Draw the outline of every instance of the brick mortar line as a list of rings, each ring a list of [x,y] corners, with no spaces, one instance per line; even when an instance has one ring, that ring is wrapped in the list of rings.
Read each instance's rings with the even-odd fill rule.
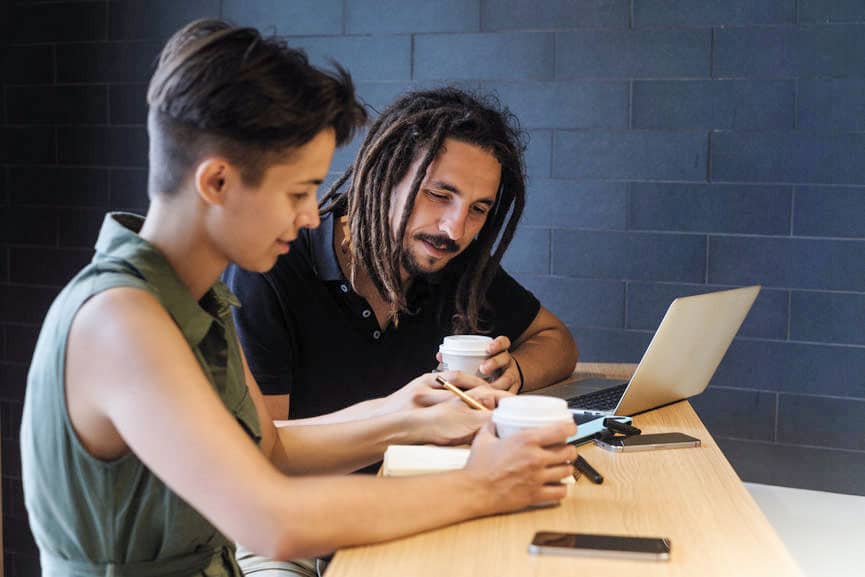
[[[791,396],[803,396],[838,399],[839,400],[852,400],[865,402],[865,396],[861,397],[851,397],[839,395],[820,394],[816,394],[794,391],[785,391],[777,389],[772,389],[756,387],[750,387],[730,385],[718,385],[710,384],[707,390],[719,390],[743,392],[750,392],[773,395],[780,394]]]
[[[794,230],[795,215],[796,203],[795,203],[799,185],[793,185],[792,188],[790,198],[790,211],[789,234],[790,238],[795,237]]]
[[[709,61],[709,78],[714,80],[715,76],[715,37],[716,29],[713,27],[710,32],[710,38]]]
[[[347,7],[348,0],[342,0],[341,7],[342,14],[341,15],[341,35],[346,37],[347,33],[347,16],[348,12]]]
[[[775,338],[748,336],[736,336],[734,342],[757,343],[772,343],[782,345],[802,345],[835,349],[836,351],[847,350],[865,350],[865,345],[832,342],[812,341],[790,340]],[[618,332],[623,334],[651,336],[657,329],[613,327],[594,325],[577,325],[566,323],[569,328],[589,330],[596,330],[610,332]],[[635,281],[622,279],[622,282],[643,282],[641,281]],[[580,278],[578,277],[567,277],[570,278]]]
[[[800,79],[798,78],[793,79],[794,85],[794,125],[793,130],[799,130],[800,121],[799,116],[799,111]]]
[[[630,290],[631,281],[626,280],[624,283],[623,308],[623,327],[626,331],[628,328],[629,312]]]
[[[836,451],[842,453],[865,454],[865,449],[853,449],[821,445],[817,445],[797,444],[785,442],[767,441],[740,437],[736,437],[713,435],[714,439],[724,439],[749,443],[790,448],[800,448],[813,449],[823,451]]]

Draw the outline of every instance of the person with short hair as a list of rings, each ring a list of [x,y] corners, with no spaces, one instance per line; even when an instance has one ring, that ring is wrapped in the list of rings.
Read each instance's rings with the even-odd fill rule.
[[[233,542],[241,542],[255,552],[279,559],[325,554],[340,547],[383,541],[471,518],[564,498],[565,487],[553,483],[570,473],[575,451],[563,443],[574,426],[546,427],[499,441],[491,432],[487,414],[467,409],[459,399],[446,401],[423,381],[405,390],[407,408],[374,418],[313,426],[274,427],[238,342],[230,310],[240,303],[218,279],[229,262],[253,271],[268,271],[301,231],[320,224],[315,191],[326,175],[334,150],[365,120],[348,75],[340,69],[330,74],[310,66],[303,54],[274,39],[262,38],[256,30],[207,19],[185,26],[166,43],[148,91],[149,207],[146,217],[109,213],[99,234],[94,259],[61,291],[45,318],[28,375],[21,434],[22,475],[28,513],[45,577],[121,575],[133,577],[241,576]],[[464,470],[433,476],[393,479],[332,476],[378,460],[388,442],[416,442],[414,423],[434,422],[452,417],[474,436],[470,460]],[[492,408],[500,393],[465,382],[473,397]],[[410,406],[426,394],[426,406]]]

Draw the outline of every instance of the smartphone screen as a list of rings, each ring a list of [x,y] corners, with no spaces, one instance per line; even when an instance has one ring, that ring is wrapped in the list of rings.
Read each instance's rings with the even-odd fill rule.
[[[630,436],[621,438],[620,446],[626,447],[631,446],[670,444],[700,442],[694,437],[689,436],[682,433],[674,432],[670,433],[650,434]]]
[[[610,535],[551,532],[537,532],[529,548],[530,553],[537,554],[546,554],[594,556],[621,558],[633,558],[659,560],[669,559],[670,549],[669,539]]]

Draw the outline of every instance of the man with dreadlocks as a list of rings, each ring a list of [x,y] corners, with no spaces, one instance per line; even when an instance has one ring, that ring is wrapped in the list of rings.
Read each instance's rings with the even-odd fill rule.
[[[397,401],[418,399],[418,389],[429,385],[415,383],[413,392],[392,392],[435,366],[436,353],[444,335],[478,332],[495,337],[481,373],[490,376],[494,387],[514,392],[531,390],[567,377],[575,365],[578,351],[567,328],[500,267],[500,261],[511,240],[525,204],[523,149],[514,117],[496,104],[451,87],[404,94],[382,113],[370,129],[351,167],[334,183],[321,202],[321,227],[305,231],[269,273],[249,273],[233,267],[226,275],[229,286],[245,305],[235,311],[241,342],[275,418],[356,419],[399,407]]]
[[[427,372],[435,366],[435,356],[444,335],[475,332],[495,336],[481,370],[496,388],[516,392],[534,389],[567,377],[574,368],[578,351],[567,328],[501,268],[499,263],[513,236],[525,202],[522,145],[514,117],[496,105],[451,87],[405,94],[384,111],[370,129],[354,161],[321,200],[321,227],[304,230],[271,271],[256,274],[233,266],[225,273],[227,284],[244,305],[233,310],[244,351],[274,420],[291,416],[295,423],[355,422],[435,402],[441,393]],[[454,443],[472,437],[478,426],[461,416],[442,413],[438,431],[424,431],[427,442]],[[308,559],[287,565],[245,553],[239,557],[243,570],[264,575],[297,574],[312,566]],[[485,384],[483,380],[457,372],[455,382],[466,389]]]

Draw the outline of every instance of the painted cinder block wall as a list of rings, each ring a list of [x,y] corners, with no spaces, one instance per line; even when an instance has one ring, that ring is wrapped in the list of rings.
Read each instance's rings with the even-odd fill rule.
[[[570,326],[579,342],[584,360],[637,362],[669,302],[677,296],[760,282],[765,288],[707,391],[693,403],[743,480],[865,495],[865,3],[852,0],[222,0],[52,1],[16,0],[0,7],[0,37],[3,43],[0,107],[0,400],[2,425],[4,546],[8,576],[38,575],[38,561],[23,509],[17,441],[25,378],[39,323],[60,286],[88,259],[103,213],[109,209],[145,210],[145,86],[162,41],[181,24],[200,16],[222,16],[279,34],[323,64],[329,56],[349,67],[365,100],[376,110],[407,88],[449,83],[496,93],[519,117],[528,135],[529,206],[505,265]],[[336,154],[334,172],[346,165],[357,144]]]

